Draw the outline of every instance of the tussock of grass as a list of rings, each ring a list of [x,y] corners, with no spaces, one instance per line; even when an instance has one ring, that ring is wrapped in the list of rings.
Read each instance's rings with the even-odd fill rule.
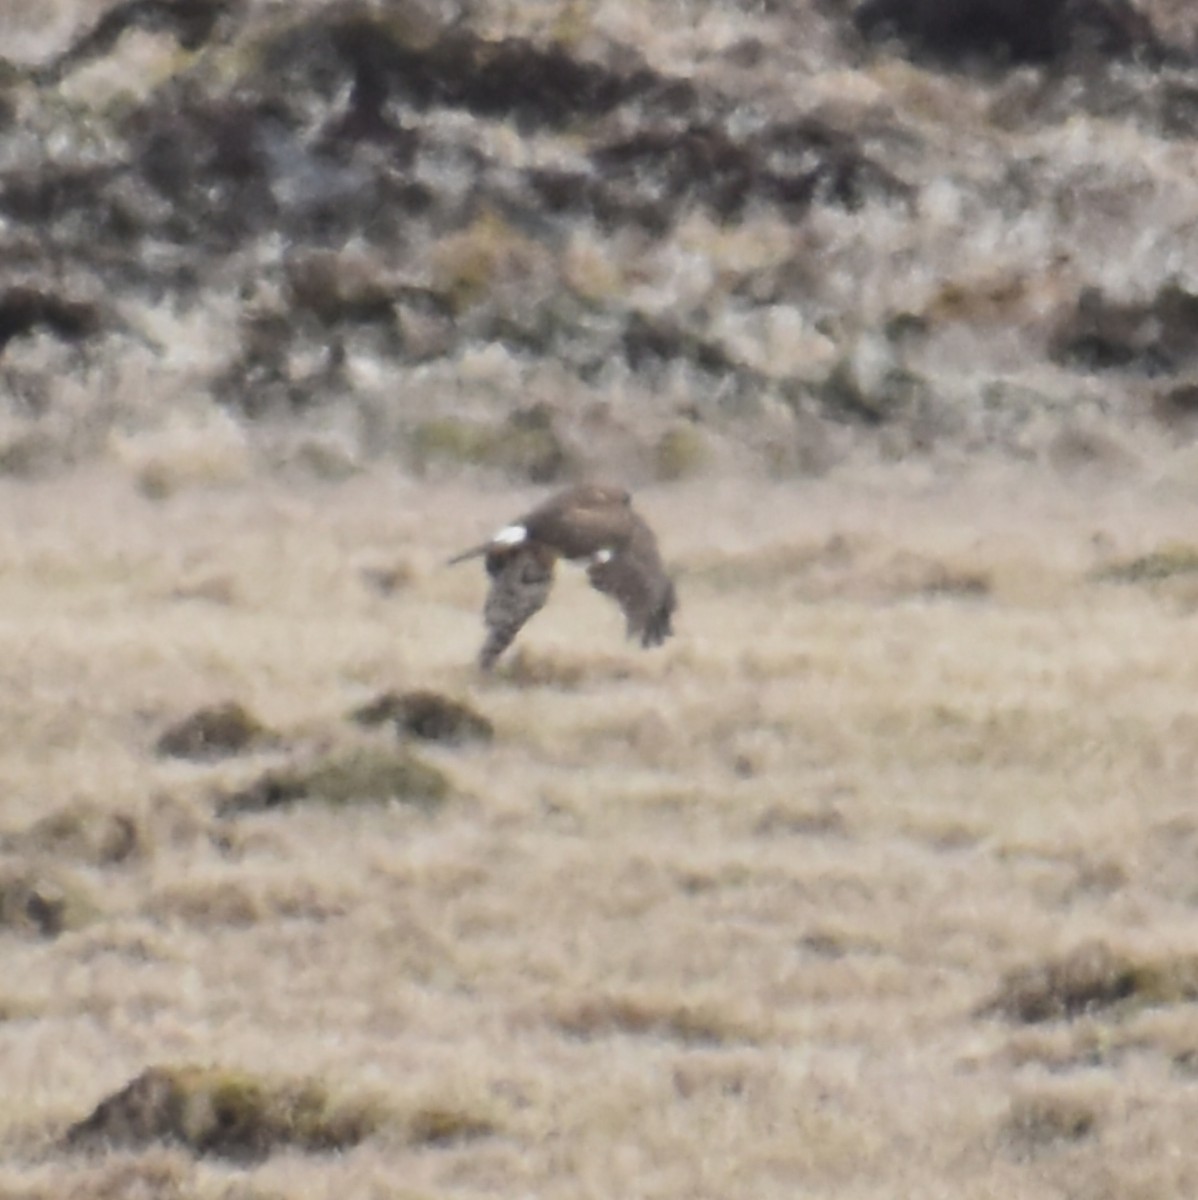
[[[494,737],[494,727],[491,721],[468,704],[429,690],[416,690],[403,693],[387,691],[351,713],[351,719],[360,725],[372,726],[391,721],[401,734],[409,734],[420,739],[457,745],[474,741],[488,742]]]
[[[1059,1146],[1077,1143],[1093,1136],[1100,1130],[1103,1108],[1102,1098],[1093,1095],[1093,1089],[1081,1089],[1077,1087],[1043,1087],[1013,1097],[1003,1123],[1002,1138],[1006,1146],[1018,1156],[1039,1154]]]
[[[305,801],[313,801],[335,806],[396,801],[430,811],[438,809],[450,795],[451,785],[446,773],[403,748],[354,747],[309,763],[267,771],[251,784],[218,799],[217,813],[221,816],[260,811]]]
[[[211,929],[221,927],[246,928],[262,922],[276,922],[281,919],[323,920],[344,915],[346,910],[343,892],[338,888],[297,877],[265,881],[245,878],[242,874],[224,870],[172,882],[154,893],[145,901],[144,912],[156,920],[179,921],[194,928]]]
[[[406,1140],[411,1144],[436,1146],[447,1145],[493,1135],[498,1131],[498,1126],[490,1118],[469,1109],[445,1104],[417,1105],[404,1116],[402,1124]]]
[[[882,594],[895,598],[909,596],[984,597],[992,591],[992,582],[987,572],[943,562],[918,554],[905,553],[896,555],[876,574],[876,585]]]
[[[1088,942],[1062,957],[1018,969],[1007,976],[994,996],[983,1005],[979,1012],[1029,1024],[1052,1020],[1067,1019],[1118,1005],[1137,1007],[1182,1003],[1198,999],[1198,956],[1188,955],[1148,961],[1138,960],[1099,941]]]
[[[562,1007],[554,1013],[554,1023],[571,1036],[587,1039],[623,1034],[642,1037],[655,1037],[687,1044],[718,1045],[753,1043],[761,1040],[761,1031],[736,1013],[711,1004],[681,1002],[669,997],[627,994],[587,998],[571,1006]]]
[[[27,854],[43,854],[56,859],[69,859],[95,866],[108,866],[144,855],[148,850],[147,834],[141,822],[129,814],[118,810],[108,810],[94,804],[78,803],[51,812],[21,832],[3,839],[5,847]]]
[[[314,1081],[267,1080],[242,1072],[193,1066],[149,1068],[119,1091],[101,1102],[88,1117],[69,1128],[63,1143],[73,1149],[106,1149],[113,1146],[140,1147],[162,1142],[181,1144],[195,1154],[240,1160],[259,1160],[282,1148],[296,1148],[310,1152],[333,1151],[352,1147],[394,1121],[392,1113],[376,1099],[335,1100],[324,1086]]]
[[[50,938],[83,927],[97,916],[98,908],[84,885],[66,873],[58,870],[26,866],[0,871],[0,927]]]
[[[849,835],[849,825],[843,813],[837,808],[830,806],[809,809],[775,804],[764,811],[754,825],[754,833],[762,837],[789,836],[842,838]]]
[[[201,708],[168,728],[159,738],[155,747],[156,753],[163,756],[205,761],[238,754],[253,748],[277,744],[279,738],[239,701],[228,701],[212,706]]]
[[[1095,578],[1102,581],[1136,584],[1158,582],[1176,577],[1198,573],[1198,547],[1186,543],[1174,542],[1163,545],[1148,553],[1127,560],[1105,565],[1095,572]]]
[[[1115,1064],[1123,1057],[1125,1042],[1117,1038],[1113,1026],[1096,1017],[1092,1020],[1083,1019],[1067,1024],[1044,1024],[1019,1030],[1002,1053],[1017,1068],[1035,1064],[1055,1073],[1061,1073],[1082,1068],[1092,1069]]]

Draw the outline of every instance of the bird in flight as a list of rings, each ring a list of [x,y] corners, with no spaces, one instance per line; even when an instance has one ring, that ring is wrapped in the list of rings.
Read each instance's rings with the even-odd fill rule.
[[[552,586],[555,564],[559,558],[585,565],[591,586],[616,600],[625,615],[629,638],[638,637],[645,648],[661,644],[673,633],[671,619],[678,606],[674,584],[664,569],[652,529],[632,507],[630,494],[619,487],[588,483],[562,491],[496,532],[489,540],[448,560],[451,565],[482,556],[491,582],[482,613],[488,631],[477,661],[483,670],[490,670],[527,621],[545,605]]]

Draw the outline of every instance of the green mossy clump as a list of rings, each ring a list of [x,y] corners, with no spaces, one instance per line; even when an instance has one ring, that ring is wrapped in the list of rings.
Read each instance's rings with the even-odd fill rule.
[[[654,448],[655,474],[660,481],[671,482],[689,478],[699,475],[711,462],[712,454],[709,441],[701,430],[690,424],[683,424],[671,428],[661,435]]]
[[[279,738],[239,702],[230,701],[200,709],[173,725],[162,734],[155,746],[157,755],[200,761],[213,760],[242,753],[248,750],[277,744]]]
[[[69,1129],[64,1139],[68,1148],[141,1147],[158,1142],[178,1143],[197,1155],[252,1161],[263,1159],[277,1149],[294,1148],[312,1152],[347,1150],[395,1121],[394,1113],[376,1099],[335,1100],[324,1085],[314,1081],[267,1080],[244,1072],[192,1066],[151,1067],[114,1094],[101,1102],[89,1116]]]
[[[247,787],[226,795],[218,801],[217,812],[222,816],[266,810],[298,802],[313,801],[335,806],[396,801],[431,812],[441,808],[451,792],[451,783],[444,772],[403,748],[357,747],[319,759],[312,763],[268,771]]]
[[[94,919],[98,910],[89,892],[81,884],[65,873],[32,867],[21,867],[0,872],[0,929],[8,929],[53,939],[63,933],[81,928]]]
[[[409,442],[411,453],[417,466],[421,467],[440,462],[465,465],[481,464],[486,461],[493,436],[492,427],[454,417],[439,417],[420,422],[412,431]]]
[[[389,691],[353,712],[350,719],[361,725],[372,726],[392,721],[398,732],[425,740],[456,745],[472,742],[488,742],[494,737],[493,722],[468,705],[433,691],[420,689],[401,693]]]
[[[999,1017],[1028,1024],[1065,1019],[1117,1006],[1134,1008],[1170,1005],[1198,1000],[1198,956],[1188,955],[1139,961],[1098,941],[1085,943],[1066,955],[1010,972],[992,997],[979,1008],[979,1015]]]
[[[1179,576],[1198,574],[1198,547],[1183,543],[1169,543],[1147,553],[1128,560],[1106,565],[1094,574],[1099,581],[1137,584],[1159,582]]]
[[[543,406],[535,405],[513,413],[502,423],[490,424],[449,417],[432,418],[416,425],[409,437],[409,452],[416,470],[423,470],[435,465],[490,467],[514,477],[537,483],[554,482],[570,476],[575,462],[557,432],[552,412]]]

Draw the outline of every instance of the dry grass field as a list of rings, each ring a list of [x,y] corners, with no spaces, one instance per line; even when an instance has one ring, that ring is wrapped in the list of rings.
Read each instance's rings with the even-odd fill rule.
[[[0,482],[0,740],[0,1195],[7,1200],[122,1197],[775,1197],[1148,1200],[1198,1194],[1198,925],[1198,811],[1198,557],[1192,492],[977,467],[968,476],[860,468],[801,486],[735,482],[657,486],[640,494],[680,580],[679,636],[660,653],[625,646],[616,609],[569,575],[493,679],[475,674],[483,573],[439,563],[539,494],[372,475],[331,487],[256,481],[148,497],[110,467],[49,484]],[[494,723],[489,743],[399,745],[390,727],[360,728],[347,715],[384,691],[422,688],[467,702]],[[270,731],[228,757],[190,762],[155,751],[162,732],[198,708],[235,699]],[[152,1066],[168,1095],[143,1121],[66,1132]],[[249,813],[229,801],[257,780],[314,768],[327,791]],[[444,794],[377,770],[407,756],[444,776]],[[329,763],[369,764],[340,791]]]

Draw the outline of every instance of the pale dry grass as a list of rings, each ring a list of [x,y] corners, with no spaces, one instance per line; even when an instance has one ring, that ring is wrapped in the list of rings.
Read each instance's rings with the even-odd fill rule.
[[[128,473],[1,487],[8,520],[0,534],[0,852],[7,866],[65,873],[93,911],[54,938],[18,924],[0,930],[0,1195],[728,1197],[1168,1197],[1196,1191],[1194,1007],[1166,978],[1198,952],[1193,923],[1198,624],[1172,579],[1120,577],[1115,567],[1190,538],[1194,502],[1148,487],[1115,489],[977,465],[969,477],[866,470],[794,487],[714,480],[650,489],[642,498],[678,571],[683,604],[676,641],[653,655],[622,644],[620,615],[571,575],[494,679],[475,675],[482,572],[438,564],[535,496],[367,476],[336,486],[198,482],[150,497]],[[155,1063],[320,1080],[339,1096],[371,1095],[449,1135],[422,1139],[386,1129],[337,1156],[281,1150],[252,1168],[160,1147],[93,1157],[57,1147],[62,1131]],[[216,797],[274,768],[391,739],[348,720],[353,709],[387,689],[430,688],[467,701],[495,722],[491,744],[418,748],[454,781],[444,805],[306,803],[220,820]],[[1028,1025],[981,1014],[1015,969],[1050,962],[1091,941],[1109,946],[1113,962],[1151,963],[1159,989],[1075,1018]],[[162,730],[200,706],[237,699],[279,737],[234,759],[196,764],[154,755]],[[120,814],[134,849],[108,853],[96,812]],[[89,814],[87,826],[31,826],[61,809]],[[456,1124],[494,1131],[455,1140]]]

